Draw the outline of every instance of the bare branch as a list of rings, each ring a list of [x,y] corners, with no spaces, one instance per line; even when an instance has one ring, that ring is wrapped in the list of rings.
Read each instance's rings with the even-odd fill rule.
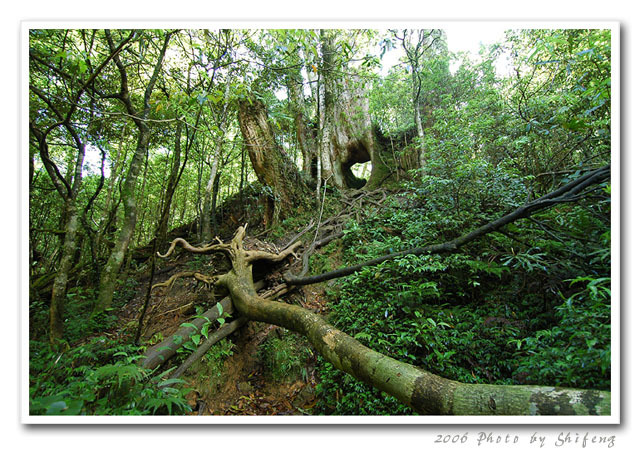
[[[174,251],[177,245],[179,244],[186,250],[193,253],[200,254],[210,254],[218,252],[225,252],[230,253],[231,249],[231,245],[222,243],[219,238],[215,239],[219,242],[216,244],[212,244],[202,247],[195,247],[189,244],[185,239],[181,238],[177,238],[172,241],[168,250],[164,255],[158,252],[158,256],[161,258],[166,258],[170,256]]]
[[[520,207],[508,214],[484,225],[468,233],[448,242],[405,250],[386,255],[352,266],[346,267],[314,276],[302,277],[285,276],[285,281],[291,285],[301,286],[330,280],[352,274],[368,266],[373,266],[398,257],[409,255],[420,255],[430,253],[451,253],[456,251],[462,246],[480,237],[497,230],[519,219],[528,217],[532,214],[560,203],[574,202],[580,198],[576,196],[589,186],[602,182],[609,178],[610,172],[610,165],[591,172],[531,202]]]

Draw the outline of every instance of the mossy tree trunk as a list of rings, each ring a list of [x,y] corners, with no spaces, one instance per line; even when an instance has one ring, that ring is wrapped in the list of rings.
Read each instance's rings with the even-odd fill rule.
[[[245,146],[258,179],[262,184],[270,188],[271,193],[264,197],[265,207],[265,223],[273,224],[291,213],[294,207],[305,202],[307,195],[307,190],[295,165],[276,141],[267,113],[264,103],[257,99],[240,99],[238,103],[238,118]]]

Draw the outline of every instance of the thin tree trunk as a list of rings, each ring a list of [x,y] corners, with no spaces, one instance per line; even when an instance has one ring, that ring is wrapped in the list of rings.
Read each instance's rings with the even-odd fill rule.
[[[172,164],[163,200],[161,216],[159,222],[158,229],[157,242],[159,247],[163,247],[166,240],[169,220],[170,209],[175,191],[178,185],[181,160],[181,145],[182,123],[178,122],[176,130],[175,143]]]
[[[65,236],[62,248],[62,254],[57,273],[53,283],[50,307],[50,325],[49,338],[51,343],[54,344],[63,337],[64,327],[64,317],[68,282],[71,270],[74,264],[74,258],[77,248],[78,232],[80,224],[78,212],[73,199],[66,202],[66,213],[67,221],[65,227]]]
[[[143,240],[145,232],[144,228],[145,220],[146,215],[149,202],[149,197],[145,197],[145,192],[147,180],[149,157],[148,152],[145,161],[145,166],[142,177],[142,183],[137,203],[139,206],[144,199],[144,203],[142,207],[142,216],[140,222],[141,227],[139,230],[137,239],[133,244],[141,244]]]
[[[424,130],[422,124],[422,120],[420,112],[419,95],[418,89],[417,87],[418,83],[416,80],[418,76],[415,69],[412,68],[412,81],[413,103],[414,120],[416,125],[417,133],[419,142],[418,143],[418,153],[419,167],[422,174],[426,173],[426,153],[424,149]]]
[[[304,102],[303,93],[301,88],[302,82],[302,77],[299,71],[288,75],[287,81],[296,130],[296,139],[302,155],[303,166],[302,167],[304,173],[309,176],[311,175],[311,152],[308,141],[310,135],[304,114]]]
[[[123,102],[129,113],[135,117],[135,122],[138,129],[138,138],[135,152],[132,158],[128,172],[122,187],[122,200],[124,207],[124,221],[117,239],[101,275],[99,293],[93,313],[95,314],[103,311],[111,306],[115,290],[117,277],[123,262],[136,225],[136,190],[137,180],[141,170],[143,160],[147,155],[151,134],[150,129],[146,122],[151,108],[149,102],[156,82],[158,78],[172,32],[165,35],[164,43],[159,55],[152,75],[146,87],[143,102],[143,109],[141,113],[135,111],[130,100],[126,69],[118,57],[114,57],[121,79],[121,91],[118,98]],[[113,47],[110,34],[106,33],[110,46]]]
[[[94,309],[95,314],[103,311],[111,306],[116,285],[117,275],[123,263],[127,250],[135,229],[137,212],[136,207],[136,195],[135,190],[138,177],[141,171],[143,160],[145,158],[150,137],[150,132],[147,126],[143,125],[140,130],[137,146],[126,178],[122,188],[122,200],[124,207],[124,221],[117,239],[107,262],[101,274],[99,294]]]
[[[215,207],[217,195],[217,190],[214,190],[216,183],[219,179],[218,169],[222,151],[223,137],[219,136],[216,141],[216,146],[213,155],[213,159],[211,165],[211,169],[207,185],[205,188],[205,193],[203,205],[201,222],[202,226],[202,231],[201,242],[206,243],[210,242],[213,237],[212,218],[215,214]]]

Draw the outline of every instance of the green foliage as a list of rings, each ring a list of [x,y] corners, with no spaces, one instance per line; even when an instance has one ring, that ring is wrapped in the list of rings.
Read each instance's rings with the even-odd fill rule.
[[[234,344],[230,340],[225,338],[212,346],[207,352],[202,359],[204,365],[201,369],[201,377],[204,379],[213,379],[220,378],[223,374],[225,368],[224,363],[225,359],[232,356]]]
[[[203,357],[187,371],[187,374],[195,377],[198,390],[201,394],[203,389],[207,389],[207,392],[218,392],[225,382],[229,377],[226,371],[227,367],[227,359],[233,356],[234,343],[226,338],[221,340],[208,349]]]
[[[516,346],[516,356],[520,358],[515,372],[520,376],[522,381],[528,383],[609,390],[611,374],[611,303],[610,278],[581,277],[572,280],[570,290],[574,285],[584,287],[570,296],[563,303],[555,307],[557,324],[547,329],[539,330],[534,335],[523,339],[511,340],[511,344]]]
[[[70,343],[74,343],[86,339],[88,336],[107,331],[116,326],[117,318],[115,312],[117,308],[113,307],[93,316],[91,315],[97,294],[95,289],[91,288],[87,289],[81,287],[77,287],[67,291],[67,311],[65,323],[65,340]],[[120,296],[117,300],[118,307],[124,302]]]
[[[270,335],[268,339],[260,345],[260,356],[266,368],[266,373],[269,378],[274,381],[286,381],[290,382],[300,378],[307,379],[307,365],[312,356],[312,352],[308,344],[304,338],[294,332],[285,331],[281,335],[278,333]]]
[[[147,415],[162,414],[175,415],[192,411],[185,398],[189,390],[181,386],[183,381],[165,378],[171,369],[155,376],[150,370],[139,367],[137,363],[141,357],[139,348],[114,342],[104,337],[97,337],[85,344],[60,352],[50,350],[46,345],[34,341],[30,342],[30,361],[29,380],[30,414],[35,415]]]
[[[607,389],[610,379],[609,206],[605,187],[602,195],[577,205],[561,206],[536,215],[535,222],[527,221],[511,225],[504,234],[494,233],[467,246],[464,252],[448,255],[407,255],[360,271],[344,279],[331,302],[331,322],[372,349],[450,379],[471,383],[551,385]],[[362,223],[349,225],[342,241],[344,259],[350,264],[408,248],[447,240],[479,226],[507,211],[522,198],[524,183],[501,167],[475,164],[455,167],[448,179],[428,173],[420,183],[410,183],[409,190],[387,200],[385,208],[369,214]],[[365,386],[319,359],[319,412],[338,414],[406,414],[407,409],[392,398]],[[454,215],[455,201],[451,194],[454,187],[466,194],[461,200],[460,216]],[[583,277],[586,267],[596,274]]]

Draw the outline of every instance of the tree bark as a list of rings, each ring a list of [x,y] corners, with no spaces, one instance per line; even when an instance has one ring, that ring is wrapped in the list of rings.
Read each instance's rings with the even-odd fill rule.
[[[270,224],[276,223],[282,218],[292,212],[294,207],[304,203],[306,188],[295,165],[276,142],[274,133],[268,119],[265,105],[258,99],[240,99],[238,109],[238,118],[245,145],[257,177],[260,182],[271,189],[271,195],[265,197],[266,223]]]

